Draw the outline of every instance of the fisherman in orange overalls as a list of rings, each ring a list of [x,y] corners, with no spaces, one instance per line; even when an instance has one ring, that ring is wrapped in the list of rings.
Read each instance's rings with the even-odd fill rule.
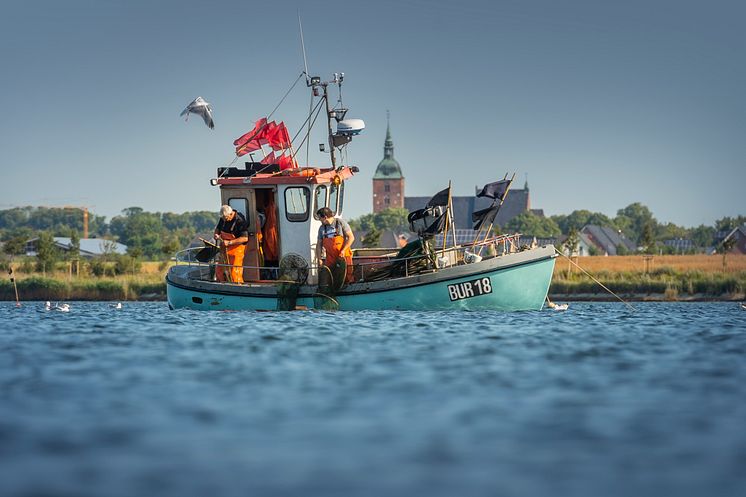
[[[330,268],[336,263],[339,257],[343,257],[346,262],[346,277],[345,279],[348,283],[353,281],[352,264],[352,255],[351,246],[355,239],[349,224],[341,218],[335,218],[333,212],[327,206],[318,210],[317,214],[322,224],[319,229],[316,250],[316,257],[320,266],[322,262],[322,247],[326,253],[326,257],[322,264]]]
[[[222,205],[220,212],[221,217],[215,229],[214,238],[221,241],[221,250],[227,259],[223,264],[231,265],[230,271],[227,271],[225,267],[218,267],[216,273],[216,279],[219,281],[230,281],[234,283],[243,283],[243,262],[247,241],[248,243],[248,226],[245,217],[240,213],[228,205]]]

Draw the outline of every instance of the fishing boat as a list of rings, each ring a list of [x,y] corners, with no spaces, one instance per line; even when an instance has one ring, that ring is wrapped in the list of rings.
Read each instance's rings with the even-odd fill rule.
[[[520,246],[518,234],[496,236],[492,234],[492,223],[509,190],[513,178],[505,177],[484,187],[480,195],[492,199],[492,206],[474,214],[476,237],[468,243],[456,243],[450,187],[439,192],[422,208],[409,214],[409,229],[418,236],[401,248],[362,248],[353,250],[351,270],[341,258],[333,268],[316,263],[317,234],[322,222],[315,213],[326,206],[338,217],[342,215],[345,203],[345,186],[360,170],[354,165],[338,164],[337,156],[365,127],[360,119],[345,119],[347,111],[340,100],[344,73],[335,73],[330,82],[307,76],[307,85],[318,100],[314,109],[326,116],[330,164],[325,167],[298,166],[290,138],[279,139],[280,144],[262,161],[246,161],[242,167],[231,166],[220,167],[209,183],[219,189],[220,203],[241,212],[247,221],[249,234],[242,266],[242,277],[233,278],[218,246],[204,240],[204,245],[181,251],[166,276],[168,302],[171,309],[280,311],[293,310],[493,310],[501,311],[540,310],[545,303],[557,253],[552,245],[536,247]],[[267,140],[268,119],[260,119],[251,131],[234,142],[238,156],[247,150],[258,151]],[[339,87],[339,99],[333,108],[330,104],[329,91],[335,84]],[[274,125],[274,136],[283,125]],[[283,153],[278,157],[273,153],[281,148]],[[306,123],[315,122],[310,113]]]

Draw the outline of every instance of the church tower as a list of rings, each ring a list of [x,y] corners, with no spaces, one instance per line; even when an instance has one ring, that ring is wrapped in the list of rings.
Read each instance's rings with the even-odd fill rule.
[[[394,148],[390,130],[389,116],[387,111],[387,128],[386,137],[384,145],[384,156],[382,160],[378,165],[373,178],[373,213],[377,213],[388,208],[404,208],[404,178],[401,171],[399,163],[394,159]]]

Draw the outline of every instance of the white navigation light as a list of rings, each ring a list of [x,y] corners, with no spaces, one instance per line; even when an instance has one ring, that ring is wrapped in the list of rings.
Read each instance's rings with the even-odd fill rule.
[[[365,127],[365,122],[361,119],[346,119],[341,121],[337,125],[337,134],[340,135],[351,136],[360,134]]]

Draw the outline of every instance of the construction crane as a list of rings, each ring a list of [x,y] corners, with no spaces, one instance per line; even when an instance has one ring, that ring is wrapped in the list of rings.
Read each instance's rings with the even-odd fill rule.
[[[82,238],[87,240],[89,232],[89,208],[94,206],[77,206],[71,205],[57,206],[43,205],[38,207],[50,209],[80,210],[83,214],[83,234]]]
[[[88,228],[89,224],[89,214],[87,206],[63,206],[62,209],[73,209],[82,210],[83,214],[83,239],[87,239],[89,232]]]

